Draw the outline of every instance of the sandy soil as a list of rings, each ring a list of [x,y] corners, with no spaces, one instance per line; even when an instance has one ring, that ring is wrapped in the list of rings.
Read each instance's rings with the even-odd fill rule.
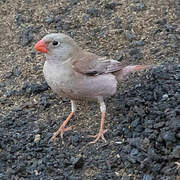
[[[178,179],[180,175],[180,161],[179,126],[178,122],[180,114],[179,96],[180,98],[180,73],[180,43],[180,5],[178,0],[124,0],[120,1],[116,0],[111,1],[101,0],[94,1],[90,0],[38,0],[0,0],[0,53],[1,57],[0,64],[0,179],[120,179],[124,180],[135,179],[149,180],[158,178],[164,180]],[[108,112],[105,125],[109,130],[106,135],[107,143],[99,142],[94,145],[88,145],[89,139],[86,135],[98,133],[100,115],[98,105],[91,103],[79,106],[79,111],[70,123],[73,127],[73,131],[67,132],[62,141],[59,137],[55,143],[48,142],[53,133],[63,121],[71,110],[69,100],[57,97],[47,85],[42,74],[44,59],[43,55],[36,53],[32,46],[45,35],[51,32],[62,32],[68,34],[78,42],[81,47],[99,55],[111,57],[127,64],[153,64],[158,67],[142,74],[142,76],[138,74],[132,75],[128,81],[122,84],[117,96],[106,99]]]

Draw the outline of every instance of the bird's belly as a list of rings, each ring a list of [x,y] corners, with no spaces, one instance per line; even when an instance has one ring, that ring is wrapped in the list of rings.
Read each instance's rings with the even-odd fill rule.
[[[55,83],[50,85],[53,86],[50,88],[54,89],[55,92],[61,96],[67,97],[73,100],[96,100],[101,96],[110,96],[114,94],[115,94],[117,87],[117,82],[113,75],[100,75],[98,76],[85,78],[87,77],[85,76],[82,78],[78,79],[74,79],[74,77],[69,78],[69,79],[70,80],[62,82],[64,81],[53,82]]]
[[[89,76],[77,74],[72,74],[72,72],[64,71],[60,71],[57,73],[54,69],[50,72],[49,68],[48,70],[48,74],[45,68],[44,69],[44,75],[46,80],[48,84],[55,93],[63,97],[65,97],[69,98],[73,100],[97,100],[99,96],[110,96],[114,94],[115,94],[117,86],[117,82],[114,75],[110,74],[107,74],[95,76]]]

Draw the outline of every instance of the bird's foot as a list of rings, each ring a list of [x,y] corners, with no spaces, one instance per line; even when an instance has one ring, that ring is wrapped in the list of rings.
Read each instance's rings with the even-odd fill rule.
[[[66,128],[63,126],[61,126],[53,135],[50,140],[51,141],[53,141],[60,133],[61,137],[62,139],[63,137],[64,132],[65,132],[72,129],[72,127],[68,127]]]
[[[100,130],[98,134],[93,136],[91,134],[89,137],[97,138],[95,140],[90,142],[89,144],[93,144],[97,142],[101,137],[103,141],[104,140],[105,143],[106,141],[106,140],[104,136],[104,132],[105,134],[107,131],[107,130]]]

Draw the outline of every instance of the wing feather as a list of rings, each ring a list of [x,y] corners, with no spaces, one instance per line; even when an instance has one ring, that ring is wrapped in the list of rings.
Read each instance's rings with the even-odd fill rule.
[[[73,65],[73,69],[78,72],[84,74],[92,76],[94,75],[105,74],[115,72],[121,70],[123,67],[121,63],[117,61],[112,59],[108,59],[105,57],[100,57],[94,54],[88,52],[84,52],[79,55],[79,56],[74,59],[72,65]]]

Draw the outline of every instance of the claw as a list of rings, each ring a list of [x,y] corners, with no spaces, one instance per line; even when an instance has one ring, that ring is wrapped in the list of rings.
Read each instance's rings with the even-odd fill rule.
[[[73,112],[71,112],[67,118],[56,132],[55,132],[50,140],[51,141],[53,141],[56,137],[56,136],[60,134],[61,136],[62,139],[63,137],[64,132],[65,132],[73,128],[69,127],[65,128],[66,125],[73,115],[74,114],[74,110]]]
[[[97,142],[101,137],[103,141],[104,139],[105,144],[106,142],[106,140],[104,136],[104,132],[105,133],[109,130],[101,130],[103,131],[98,131],[100,132],[96,135],[89,135],[89,137],[97,138],[95,140],[90,142],[89,144],[93,144]]]
[[[65,132],[72,129],[72,127],[68,127],[66,128],[63,126],[62,126],[58,129],[59,130],[55,132],[51,138],[50,141],[53,141],[60,133],[61,138],[63,139],[64,132]]]

